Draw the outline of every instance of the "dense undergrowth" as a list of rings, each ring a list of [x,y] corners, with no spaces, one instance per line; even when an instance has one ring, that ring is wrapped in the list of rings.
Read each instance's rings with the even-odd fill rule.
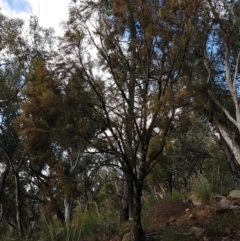
[[[191,191],[187,195],[174,190],[171,195],[169,194],[162,199],[158,196],[154,195],[149,195],[143,198],[142,215],[142,221],[146,236],[151,240],[160,241],[176,241],[199,240],[198,238],[189,236],[189,229],[193,226],[198,226],[204,230],[204,235],[210,240],[221,240],[225,237],[232,238],[228,240],[238,240],[238,229],[240,232],[240,216],[232,212],[227,212],[221,215],[215,214],[208,221],[203,223],[199,220],[189,220],[178,223],[169,223],[168,219],[171,215],[175,215],[177,220],[183,214],[188,205],[186,201],[187,198],[192,198],[199,202],[204,206],[211,206],[213,191],[212,187],[206,178],[199,178],[192,184]],[[89,211],[85,211],[79,207],[74,209],[72,220],[68,224],[58,221],[56,217],[50,219],[45,210],[41,210],[38,222],[34,224],[32,230],[29,226],[29,232],[23,235],[22,239],[17,236],[15,230],[11,229],[6,229],[4,235],[1,235],[1,241],[25,241],[29,240],[48,241],[95,241],[100,240],[104,241],[111,240],[120,240],[127,232],[131,231],[131,223],[119,224],[118,210],[113,208],[107,212],[103,209],[99,211],[93,205]]]

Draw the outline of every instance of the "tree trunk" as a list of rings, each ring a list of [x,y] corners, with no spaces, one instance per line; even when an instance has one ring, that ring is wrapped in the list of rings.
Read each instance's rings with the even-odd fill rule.
[[[65,223],[68,224],[70,222],[71,218],[71,211],[72,203],[72,199],[66,196],[64,200],[65,213],[64,217],[65,215]]]
[[[138,183],[138,185],[136,188],[134,198],[134,228],[133,226],[134,234],[134,241],[140,241],[145,240],[144,232],[143,232],[141,220],[141,213],[142,205],[141,201],[142,193],[142,185]]]
[[[174,185],[178,192],[180,192],[180,187],[179,183],[178,172],[176,164],[177,160],[175,158],[173,161],[174,178]],[[172,190],[171,192],[171,197],[172,195]]]
[[[83,176],[84,188],[84,197],[85,211],[89,211],[89,199],[88,195],[89,185],[90,185],[89,183],[89,179],[88,175],[84,172]]]
[[[19,195],[20,191],[19,178],[18,173],[14,171],[15,188],[15,196],[16,212],[16,216],[17,230],[18,236],[21,237],[22,235],[22,226],[21,217],[20,206]]]
[[[168,183],[170,195],[172,196],[173,188],[173,177],[172,172],[171,170],[168,174],[168,177],[166,179],[167,183]]]
[[[223,139],[224,139],[228,146],[234,156],[236,161],[237,161],[238,165],[240,165],[240,147],[236,141],[235,141],[233,136],[232,135],[226,127],[220,120],[215,117],[213,117],[212,123],[217,127]]]
[[[128,187],[129,203],[129,220],[133,220],[134,218],[134,188],[133,179],[130,177],[127,178]]]
[[[235,158],[235,157],[232,152],[231,150],[223,138],[222,136],[221,138],[221,144],[224,151],[227,156],[228,160],[228,164],[230,168],[230,170],[234,176],[235,175],[238,179],[240,176],[240,166],[236,163]]]
[[[128,221],[129,219],[129,188],[128,181],[126,175],[124,175],[124,179],[123,188],[122,196],[120,202],[120,222]]]
[[[63,223],[65,220],[64,214],[60,209],[58,204],[55,198],[51,192],[52,191],[48,190],[49,197],[50,199],[51,205],[53,205],[52,207],[53,213],[50,213],[57,216],[57,219]]]
[[[9,165],[7,165],[5,170],[1,173],[0,180],[0,201],[1,203],[3,193],[3,189],[5,184],[5,181],[10,169]]]

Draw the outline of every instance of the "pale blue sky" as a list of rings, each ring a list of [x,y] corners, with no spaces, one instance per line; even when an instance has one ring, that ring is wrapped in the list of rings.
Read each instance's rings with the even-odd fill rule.
[[[31,11],[31,7],[29,3],[25,0],[0,0],[9,6],[11,10],[17,13],[23,12],[30,13]]]
[[[68,15],[68,7],[71,0],[0,0],[0,7],[3,13],[12,17],[17,17],[21,18],[27,22],[28,22],[29,16],[33,14],[37,16],[39,20],[39,24],[44,27],[51,27],[55,30],[57,35],[61,35],[63,32],[59,24],[63,21],[67,19]]]

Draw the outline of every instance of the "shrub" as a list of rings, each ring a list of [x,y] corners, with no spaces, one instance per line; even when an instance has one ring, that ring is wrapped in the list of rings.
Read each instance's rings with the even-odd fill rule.
[[[34,233],[33,237],[36,238],[40,238],[40,240],[44,240],[53,241],[57,240],[68,241],[79,241],[83,239],[84,237],[89,236],[93,236],[96,234],[97,230],[98,224],[102,222],[102,221],[101,217],[95,212],[91,212],[77,211],[76,212],[74,217],[69,224],[65,224],[55,220],[48,222],[44,214],[43,216],[42,223],[41,228],[40,226],[41,231],[37,233]]]
[[[200,177],[199,179],[195,181],[192,185],[192,187],[191,191],[193,199],[199,200],[200,201],[204,204],[210,204],[212,195],[212,188],[207,179],[203,177]]]
[[[183,235],[185,234],[179,233],[179,230],[175,230],[174,227],[170,227],[168,228],[164,231],[164,232],[161,240],[164,241],[185,241],[186,239],[187,238]]]
[[[233,238],[230,240],[235,240],[233,236],[237,235],[236,229],[237,230],[239,230],[240,226],[240,220],[239,215],[229,211],[229,212],[226,213],[218,216],[207,225],[206,225],[205,229],[205,233],[207,236],[212,238],[224,236],[228,235],[228,238]]]
[[[172,194],[171,199],[175,201],[183,201],[184,199],[183,195],[179,192],[174,190],[173,190]]]

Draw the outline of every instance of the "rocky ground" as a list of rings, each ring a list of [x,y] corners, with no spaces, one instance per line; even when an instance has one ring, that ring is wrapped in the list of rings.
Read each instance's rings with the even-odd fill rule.
[[[213,241],[240,241],[240,191],[235,191],[227,197],[215,196],[210,205],[205,205],[198,203],[198,205],[194,205],[192,201],[185,202],[170,200],[165,200],[152,204],[143,217],[143,226],[148,240],[161,241],[186,241],[190,240]],[[93,240],[110,241],[132,241],[132,235],[130,231],[130,225],[126,223],[122,228],[113,235],[100,235]],[[92,240],[91,238],[86,241]]]
[[[240,191],[232,191],[227,198],[215,195],[210,205],[205,205],[198,203],[198,205],[194,205],[191,201],[185,202],[166,200],[152,205],[144,218],[145,229],[148,236],[154,238],[154,240],[167,240],[171,241],[178,240],[202,240],[207,241],[214,240],[218,241],[225,240],[240,241]]]

